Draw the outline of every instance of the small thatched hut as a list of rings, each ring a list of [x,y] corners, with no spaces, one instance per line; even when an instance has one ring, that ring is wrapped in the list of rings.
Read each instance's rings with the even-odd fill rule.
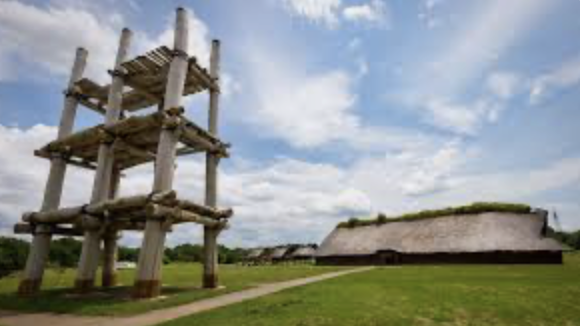
[[[314,260],[314,259],[316,252],[316,245],[304,245],[298,247],[289,255],[289,259],[293,261],[309,261]]]
[[[274,248],[270,256],[270,259],[275,263],[283,262],[285,260],[285,256],[289,249],[289,247],[278,247]]]
[[[364,265],[445,263],[562,263],[562,247],[557,241],[545,237],[547,226],[547,212],[542,210],[533,211],[527,206],[520,205],[474,204],[457,208],[411,214],[395,219],[388,219],[383,216],[373,221],[350,221],[339,225],[325,239],[316,253],[316,263],[326,265]]]
[[[245,263],[248,264],[256,264],[261,262],[261,257],[265,251],[264,248],[253,248],[255,249],[251,249],[245,258]]]

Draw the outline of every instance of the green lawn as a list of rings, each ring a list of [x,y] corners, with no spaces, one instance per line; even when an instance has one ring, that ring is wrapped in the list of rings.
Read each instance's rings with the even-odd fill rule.
[[[70,313],[88,315],[127,315],[188,303],[193,301],[247,288],[264,283],[269,283],[315,275],[339,269],[332,267],[322,267],[309,265],[269,266],[248,267],[229,265],[220,265],[220,279],[225,288],[217,290],[206,290],[200,289],[202,265],[196,264],[170,264],[163,267],[164,297],[159,299],[134,301],[130,297],[131,286],[133,282],[134,270],[120,271],[120,282],[124,285],[111,290],[97,292],[88,296],[78,296],[70,288],[74,282],[75,269],[59,270],[51,269],[46,272],[42,293],[38,296],[33,298],[22,298],[15,295],[18,283],[17,275],[0,280],[0,309],[27,311],[48,311],[60,313]]]
[[[231,325],[234,319],[236,326],[252,325],[303,326],[330,325],[334,326],[349,325],[499,325],[544,325],[548,326],[565,325],[580,325],[580,253],[566,255],[565,265],[497,266],[407,266],[377,269],[364,273],[350,275],[290,290],[223,308],[169,322],[165,326],[192,325]]]

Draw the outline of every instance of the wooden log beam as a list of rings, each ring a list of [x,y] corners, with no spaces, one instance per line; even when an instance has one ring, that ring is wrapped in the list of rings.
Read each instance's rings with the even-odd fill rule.
[[[220,210],[214,207],[203,205],[198,204],[191,201],[181,199],[177,202],[177,206],[182,209],[186,210],[191,211],[198,214],[203,216],[207,216],[216,219],[227,219],[233,215],[233,209]]]
[[[66,164],[85,169],[94,170],[96,169],[96,167],[93,163],[80,160],[68,155],[65,155],[64,150],[62,154],[58,152],[51,152],[59,154]],[[34,155],[38,157],[50,159],[54,157],[52,153],[45,150],[35,150]]]
[[[145,205],[149,199],[149,195],[139,195],[137,196],[127,197],[111,200],[107,200],[92,204],[88,205],[85,210],[88,213],[92,215],[101,215],[105,213],[105,211],[119,211],[126,210]]]
[[[193,129],[186,126],[181,126],[181,134],[180,141],[186,144],[191,147],[196,148],[200,148],[207,151],[219,151],[220,148],[207,139],[203,137],[197,132]]]
[[[101,247],[101,236],[98,230],[94,230],[86,228],[80,260],[75,283],[75,287],[80,293],[90,291],[94,286],[96,273],[99,264]],[[109,91],[105,121],[105,127],[113,125],[119,120],[122,108],[124,82],[122,73],[120,71],[122,63],[127,59],[132,33],[129,29],[125,28],[121,34],[118,50],[115,63],[115,69],[112,75],[112,82]],[[114,157],[114,149],[110,143],[102,142],[99,147],[97,170],[96,170],[91,198],[91,204],[98,203],[109,198],[111,191],[111,186],[113,179]]]
[[[80,95],[78,100],[80,104],[93,111],[104,116],[105,114],[106,116],[106,109],[100,102],[96,103],[93,102],[89,99],[82,96],[81,97]]]
[[[160,282],[165,240],[167,228],[162,221],[149,219],[146,224],[146,228],[140,253],[134,288],[134,296],[138,298],[147,298],[154,297],[160,294],[161,286]],[[172,108],[181,107],[181,98],[183,93],[187,68],[188,30],[188,17],[186,12],[182,7],[177,10],[176,24],[174,36],[174,49],[179,55],[174,56],[170,65],[170,70],[168,74],[163,106],[165,112]],[[178,140],[175,130],[164,128],[161,132],[158,146],[155,169],[153,192],[158,192],[172,190],[173,184],[176,148]]]
[[[200,153],[201,152],[203,152],[204,151],[199,149],[188,147],[185,147],[177,149],[176,154],[178,156],[182,156]]]
[[[74,228],[67,228],[56,226],[50,226],[50,230],[48,232],[53,235],[70,236],[83,236],[83,230]],[[34,226],[30,224],[24,223],[19,223],[14,226],[14,234],[34,234]]]
[[[22,295],[30,295],[36,293],[40,288],[46,263],[48,256],[51,239],[51,234],[42,230],[46,227],[38,226],[31,244],[30,250],[18,291]],[[61,157],[52,159],[43,199],[41,211],[49,211],[59,208],[66,170],[66,163]],[[61,139],[71,134],[74,124],[78,103],[78,99],[73,96],[66,96],[63,110],[59,126],[57,138]],[[88,53],[84,48],[77,49],[74,63],[68,85],[68,89],[72,90],[76,82],[80,80],[85,69]]]
[[[65,208],[49,211],[33,212],[29,213],[25,213],[22,218],[24,222],[33,223],[71,223],[80,217],[83,213],[83,206],[74,206],[76,207]]]
[[[102,287],[111,287],[117,285],[117,273],[116,264],[118,253],[118,247],[117,242],[120,235],[117,228],[116,228],[109,222],[103,236],[103,253],[102,266],[101,281]],[[121,178],[121,173],[119,169],[114,169],[111,178],[111,186],[110,188],[109,199],[115,199],[119,194]]]
[[[221,227],[205,225],[204,230],[204,261],[203,288],[215,288],[219,285],[218,278],[218,255],[217,238],[221,230]],[[217,171],[220,158],[215,151],[211,151],[206,154],[206,177],[205,200],[205,205],[214,209],[217,205]],[[208,130],[211,135],[217,138],[218,129],[219,88],[211,88],[210,92],[208,122]],[[212,43],[210,62],[210,71],[211,77],[215,80],[219,80],[219,71],[220,45],[219,41],[215,40]]]
[[[120,138],[116,138],[113,147],[121,149],[125,151],[134,156],[140,157],[149,160],[154,160],[156,156],[153,152],[141,148],[132,144],[125,139]]]
[[[219,220],[202,216],[193,212],[184,210],[177,207],[170,207],[157,204],[148,204],[146,210],[146,215],[148,219],[169,220],[176,223],[191,222],[201,224],[205,226],[215,227],[219,227],[227,223],[223,220]]]

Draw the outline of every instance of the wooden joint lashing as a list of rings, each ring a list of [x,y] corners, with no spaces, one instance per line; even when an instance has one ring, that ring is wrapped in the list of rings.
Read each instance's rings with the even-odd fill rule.
[[[177,209],[153,203],[148,203],[145,209],[147,219],[165,220],[170,218],[174,216],[176,212],[174,211]]]
[[[33,231],[35,235],[38,234],[50,234],[52,233],[52,229],[49,225],[39,224],[33,224]]]
[[[68,88],[63,91],[64,96],[68,98],[69,97],[74,98],[78,100],[89,99],[87,98],[89,97],[82,93],[80,87],[76,86],[73,86]]]
[[[65,151],[50,151],[48,154],[48,155],[51,160],[54,159],[67,159],[69,156],[70,158],[70,153],[66,153]]]
[[[119,68],[111,70],[107,70],[110,76],[114,77],[118,77],[123,78],[127,76],[128,72],[125,68],[121,67],[119,67]]]
[[[179,49],[175,49],[171,51],[171,55],[174,57],[178,57],[184,59],[184,60],[188,60],[189,56],[188,55],[185,51]]]
[[[223,158],[228,158],[229,156],[229,155],[228,151],[224,148],[220,147],[217,147],[213,149],[208,151],[208,153],[216,157],[218,164],[219,162],[219,160]]]
[[[46,151],[45,153],[43,148],[39,152],[38,150],[38,155],[41,156],[46,157],[50,159],[65,159],[65,160],[70,158],[72,154],[72,149],[68,146],[52,146],[52,144],[47,147],[46,146]],[[36,150],[35,153],[36,155]]]
[[[103,128],[101,128],[98,130],[98,134],[99,142],[102,144],[111,145],[115,142],[116,138],[115,135],[114,135]]]
[[[173,107],[166,110],[167,115],[172,116],[181,116],[184,114],[185,110],[183,106],[178,106],[180,107]]]
[[[174,202],[177,198],[177,194],[176,191],[172,190],[166,190],[168,191],[157,192],[151,193],[149,196],[149,201],[153,202],[154,203],[170,203]]]
[[[179,117],[181,116],[174,115],[174,116],[166,114],[164,112],[162,125],[162,129],[173,130],[177,131],[181,125],[183,120]]]
[[[166,232],[172,232],[173,227],[173,223],[172,219],[168,218],[170,219],[166,219],[163,221],[161,226],[163,231]]]
[[[82,229],[89,231],[101,231],[102,224],[100,220],[97,218],[93,216],[87,214],[83,214],[80,218],[79,222],[82,227]]]

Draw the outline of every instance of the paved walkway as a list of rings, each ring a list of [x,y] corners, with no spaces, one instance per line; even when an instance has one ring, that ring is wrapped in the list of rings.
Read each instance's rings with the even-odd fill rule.
[[[146,313],[130,317],[93,317],[44,313],[25,313],[0,311],[0,325],[7,326],[39,326],[39,321],[44,325],[73,326],[96,326],[100,325],[113,326],[139,326],[154,325],[174,319],[252,299],[284,290],[290,288],[296,287],[344,275],[366,271],[374,267],[365,267],[336,272],[328,273],[316,276],[281,282],[261,285],[257,287],[212,298],[202,300],[179,306],[160,310],[156,310]]]

